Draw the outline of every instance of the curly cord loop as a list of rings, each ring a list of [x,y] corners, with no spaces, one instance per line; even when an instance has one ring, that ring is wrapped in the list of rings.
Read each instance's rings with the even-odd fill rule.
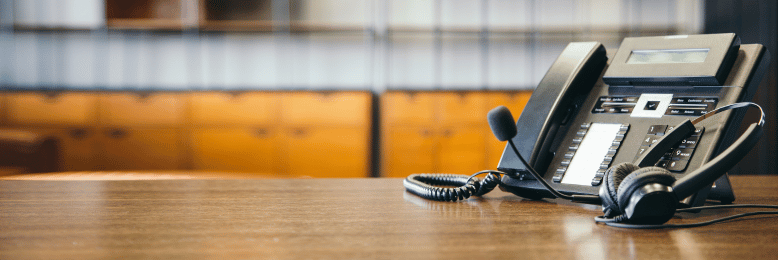
[[[452,201],[463,200],[473,196],[481,196],[491,191],[500,184],[500,179],[504,173],[499,171],[486,170],[476,173],[471,176],[455,174],[413,174],[407,177],[402,183],[408,191],[421,197],[432,200],[443,201]],[[476,176],[484,173],[488,174],[482,181]],[[439,186],[454,186],[452,187],[441,187]]]

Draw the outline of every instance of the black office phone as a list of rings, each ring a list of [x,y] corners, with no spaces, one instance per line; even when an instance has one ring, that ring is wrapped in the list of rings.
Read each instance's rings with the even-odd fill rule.
[[[621,162],[633,162],[674,126],[725,105],[751,100],[769,64],[769,56],[765,47],[759,44],[741,44],[737,34],[720,34],[625,38],[612,59],[607,59],[605,48],[598,42],[572,42],[565,48],[538,85],[517,121],[518,134],[512,139],[519,151],[550,185],[563,193],[597,195],[606,169]],[[717,113],[718,120],[705,120],[690,134],[666,152],[656,165],[668,169],[678,179],[693,171],[720,153],[734,141],[745,110]],[[531,175],[510,147],[506,146],[498,166],[498,170],[509,173],[502,177],[500,189],[532,200],[555,197]],[[708,198],[728,203],[734,200],[727,175],[723,175],[713,185],[682,201],[689,206],[700,205]]]

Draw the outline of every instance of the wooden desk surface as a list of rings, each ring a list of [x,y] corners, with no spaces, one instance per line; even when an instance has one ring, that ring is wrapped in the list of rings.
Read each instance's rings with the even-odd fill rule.
[[[735,258],[745,260],[760,258],[775,258],[778,252],[778,217],[758,217],[697,228],[666,230],[630,230],[613,228],[594,223],[592,218],[600,213],[596,206],[556,202],[523,200],[510,194],[495,191],[482,198],[457,203],[428,201],[405,192],[399,179],[297,179],[293,180],[168,180],[146,181],[0,181],[0,259],[19,258],[49,259],[54,258],[220,258],[454,258],[486,259],[499,258],[594,259],[654,258],[675,259]],[[778,177],[736,176],[732,178],[737,198],[736,203],[763,203],[778,204]],[[695,222],[748,210],[721,210],[709,213],[681,215],[670,222]]]

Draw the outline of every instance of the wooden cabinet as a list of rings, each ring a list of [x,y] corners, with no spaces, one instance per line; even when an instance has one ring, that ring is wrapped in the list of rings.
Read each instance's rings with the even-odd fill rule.
[[[438,172],[449,173],[472,174],[476,172],[490,168],[486,163],[486,138],[490,134],[482,128],[474,127],[451,127],[440,130],[441,135],[438,154],[439,158]],[[491,167],[493,170],[496,165]]]
[[[106,127],[102,129],[98,138],[101,149],[99,167],[103,170],[174,170],[183,168],[179,130],[170,128],[138,128],[134,127],[124,128]]]
[[[40,134],[45,136],[56,137],[58,142],[58,154],[60,169],[68,171],[84,171],[97,169],[96,153],[96,114],[97,94],[88,92],[9,92],[4,94],[6,103],[2,111],[6,118],[5,126],[16,129],[20,129]]]
[[[289,92],[283,94],[281,113],[281,130],[284,134],[280,149],[282,158],[284,162],[283,171],[294,176],[329,177],[369,177],[370,170],[372,94],[366,92]]]
[[[405,177],[413,173],[425,173],[432,172],[464,174],[468,175],[484,169],[495,169],[502,151],[502,144],[493,137],[485,116],[491,108],[501,105],[520,109],[528,98],[529,94],[521,92],[386,92],[381,98],[381,114],[386,116],[381,121],[382,145],[381,155],[382,161],[382,177]]]
[[[398,126],[396,127],[383,127],[384,131],[382,131],[383,140],[382,145],[382,158],[383,172],[382,177],[406,177],[410,174],[415,173],[432,173],[437,172],[436,144],[438,143],[438,136],[434,134],[434,130],[426,127],[408,127]]]
[[[176,127],[180,127],[184,122],[184,104],[185,100],[180,93],[124,93],[119,92],[115,93],[106,93],[101,95],[99,108],[101,125],[114,126],[139,127],[161,127],[165,128]]]
[[[277,129],[261,128],[250,128],[200,128],[191,130],[190,141],[190,146],[192,150],[193,166],[195,170],[224,171],[233,171],[263,173],[272,174],[280,172],[280,156],[277,148],[279,141]]]
[[[280,97],[279,93],[265,92],[253,92],[237,93],[215,92],[190,93],[189,100],[191,115],[191,121],[192,126],[207,127],[230,126],[245,126],[250,127],[260,125],[269,125],[274,123],[278,120]]]
[[[371,95],[366,92],[290,92],[283,95],[283,105],[281,112],[283,123],[288,126],[349,126],[362,127],[370,125],[371,101]]]
[[[117,93],[105,93],[100,96],[99,108],[100,122],[98,138],[100,144],[99,167],[105,170],[170,170],[186,168],[184,156],[182,128],[184,121],[184,99],[180,93]]]
[[[310,127],[308,128],[289,128],[285,129],[283,152],[286,172],[293,176],[307,176],[321,178],[365,177],[369,177],[369,131],[363,128],[353,127]]]
[[[235,171],[274,174],[281,173],[281,159],[278,147],[280,143],[278,127],[280,97],[279,93],[264,92],[227,93],[222,92],[204,92],[200,93],[192,93],[189,98],[191,116],[188,133],[193,169],[199,170],[222,171]]]
[[[59,167],[61,171],[91,171],[98,170],[96,149],[98,145],[95,128],[77,127],[62,127],[58,128],[50,127],[23,127],[13,126],[14,129],[24,130],[50,137],[56,138],[58,148],[57,155]]]
[[[93,93],[79,92],[51,93],[41,92],[12,92],[7,94],[8,100],[8,118],[9,124],[18,126],[25,125],[56,126],[94,126],[96,119],[95,107],[97,100],[97,95]]]
[[[197,170],[223,170],[268,173],[273,173],[289,176],[333,177],[369,177],[371,114],[372,95],[367,92],[252,92],[231,94],[214,92],[210,93],[194,93],[190,95],[191,122],[187,128],[193,168]]]

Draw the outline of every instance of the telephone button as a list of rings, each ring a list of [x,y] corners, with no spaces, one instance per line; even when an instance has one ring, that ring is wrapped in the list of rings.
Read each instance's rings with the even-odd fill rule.
[[[645,110],[651,110],[649,111],[657,110],[658,107],[660,102],[658,101],[647,101],[645,106],[644,109]]]
[[[664,135],[665,132],[668,126],[669,125],[653,125],[649,127],[647,133],[649,135],[657,135],[661,136]]]
[[[571,145],[573,146],[569,146],[569,150],[571,151],[575,151],[578,150],[579,146],[580,145]]]
[[[603,177],[594,177],[591,183],[592,186],[597,186],[601,184],[603,179]]]
[[[582,137],[586,135],[587,131],[585,130],[581,130],[576,133],[578,135],[576,136]]]
[[[561,182],[562,178],[563,178],[564,174],[556,174],[552,177],[552,181],[556,183],[557,183]]]
[[[569,160],[564,160],[560,163],[561,165],[566,167],[569,166],[569,165],[571,161],[572,160],[567,159]]]
[[[643,144],[642,142],[641,146],[650,146],[658,142],[659,139],[660,138],[654,135],[648,135],[643,139]]]
[[[679,147],[682,148],[695,148],[699,139],[700,136],[691,136],[686,138],[681,141]]]
[[[591,123],[586,123],[582,124],[580,128],[586,130],[584,129],[589,129],[591,125]]]
[[[574,157],[573,156],[575,155],[575,152],[567,152],[564,154],[564,158],[566,159],[570,159]]]
[[[595,177],[600,177],[600,178],[604,177],[606,170],[602,169],[598,169],[597,173],[596,173]]]
[[[613,156],[611,155],[606,155],[604,158],[604,162],[611,162],[613,160]]]
[[[681,172],[685,170],[687,166],[689,161],[687,160],[676,160],[674,161],[670,161],[667,165],[667,169],[671,171],[677,172]]]
[[[686,103],[693,104],[698,104],[703,103],[704,99],[702,98],[687,98],[686,101]]]
[[[574,138],[572,141],[573,144],[580,144],[582,140],[582,138]]]
[[[630,126],[629,124],[622,124],[619,129],[621,131],[628,131]]]
[[[678,160],[675,158],[679,158],[681,160],[689,160],[691,157],[694,151],[694,148],[678,148],[680,149],[676,149],[673,153],[673,160]]]

